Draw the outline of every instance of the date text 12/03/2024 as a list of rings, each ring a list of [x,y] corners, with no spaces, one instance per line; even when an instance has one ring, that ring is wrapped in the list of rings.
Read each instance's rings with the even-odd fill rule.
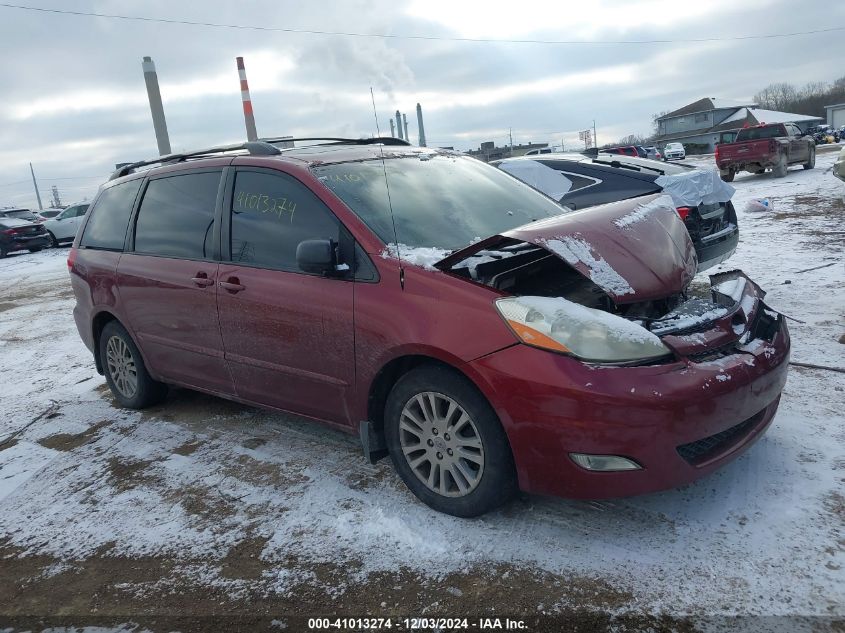
[[[524,620],[505,618],[480,618],[476,619],[462,618],[438,618],[424,617],[416,618],[308,618],[308,629],[313,631],[322,630],[419,630],[426,631],[431,630],[446,631],[469,630],[529,630]]]

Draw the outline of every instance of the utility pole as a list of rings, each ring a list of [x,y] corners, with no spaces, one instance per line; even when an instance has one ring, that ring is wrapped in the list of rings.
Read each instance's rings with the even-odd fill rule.
[[[148,55],[143,58],[142,65],[152,117],[157,142],[160,156],[172,153],[169,138],[156,71],[154,63]]]
[[[35,190],[39,207],[39,210],[43,210],[43,207],[36,179],[34,174],[34,170],[31,162],[29,163],[32,177],[33,183]]]
[[[509,132],[510,148],[512,154],[513,149],[513,145],[512,128],[509,128]]]
[[[596,131],[596,127],[595,120],[593,120],[593,139],[594,147],[598,148],[597,136]]]

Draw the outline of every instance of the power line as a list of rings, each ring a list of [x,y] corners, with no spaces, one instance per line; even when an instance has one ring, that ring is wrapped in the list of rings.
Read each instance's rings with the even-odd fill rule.
[[[0,3],[0,7],[55,14],[104,18],[122,20],[243,30],[292,33],[296,34],[401,40],[445,41],[479,43],[538,44],[545,45],[639,45],[685,43],[697,43],[784,38],[841,31],[845,30],[845,26],[792,32],[725,37],[635,40],[604,40],[596,41],[574,40],[512,39],[453,37],[350,32],[346,31],[332,31],[207,22],[161,18],[54,9],[5,3]]]

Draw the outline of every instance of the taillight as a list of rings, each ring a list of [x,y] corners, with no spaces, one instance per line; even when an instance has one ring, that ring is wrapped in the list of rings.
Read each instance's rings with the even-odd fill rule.
[[[769,142],[769,150],[772,154],[773,153],[777,152],[778,147],[777,143],[774,139],[770,139]]]
[[[15,235],[19,232],[15,229],[7,229],[1,232],[4,234],[7,235]]]
[[[717,144],[715,148],[715,152],[714,157],[717,164],[720,158],[720,148],[718,144]]]
[[[77,253],[77,249],[75,247],[70,250],[67,260],[67,265],[70,273],[73,268],[75,261]]]
[[[691,208],[687,207],[678,207],[676,210],[681,219],[685,221],[690,213],[691,212]]]

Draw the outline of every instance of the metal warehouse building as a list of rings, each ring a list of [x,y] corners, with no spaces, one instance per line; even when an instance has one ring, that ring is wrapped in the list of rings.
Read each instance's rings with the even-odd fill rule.
[[[825,106],[827,124],[837,128],[845,125],[845,103]]]

